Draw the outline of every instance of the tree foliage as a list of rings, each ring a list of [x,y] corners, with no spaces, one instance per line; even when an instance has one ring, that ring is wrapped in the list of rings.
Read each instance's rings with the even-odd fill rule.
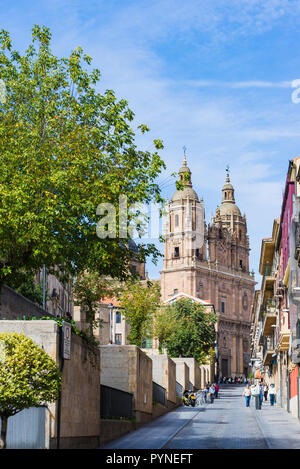
[[[127,283],[120,295],[120,307],[124,308],[123,313],[127,322],[130,327],[128,338],[129,342],[140,347],[144,338],[152,337],[153,331],[153,322],[155,313],[161,305],[160,297],[161,297],[160,287],[158,283],[153,283],[148,281],[144,283],[139,282]]]
[[[7,419],[26,408],[40,406],[57,399],[61,386],[61,376],[58,367],[53,359],[31,339],[22,334],[14,333],[0,333],[0,415],[2,423],[0,447],[6,447],[6,437]]]
[[[77,276],[74,286],[74,295],[75,299],[74,304],[82,309],[86,314],[87,321],[93,326],[96,312],[99,306],[99,303],[103,298],[108,297],[112,298],[118,294],[121,289],[121,285],[119,281],[108,277],[100,276],[94,272],[85,272],[85,273]]]
[[[155,320],[155,329],[154,334],[159,340],[160,349],[165,348],[170,357],[193,357],[200,363],[205,363],[214,345],[215,339],[215,324],[217,320],[216,314],[206,312],[203,306],[189,299],[181,299],[159,310],[156,315]]]
[[[126,239],[96,238],[96,226],[100,216],[95,213],[99,203],[112,203],[116,209],[117,234],[119,226],[119,195],[127,195],[127,206],[139,202],[162,201],[158,185],[153,182],[165,166],[157,151],[163,147],[161,140],[154,139],[154,152],[142,151],[136,147],[133,126],[134,114],[124,99],[118,100],[111,89],[101,93],[97,89],[100,76],[99,69],[90,69],[91,59],[79,46],[67,57],[59,58],[51,52],[51,34],[48,28],[35,25],[32,30],[32,41],[23,55],[13,49],[9,32],[0,31],[0,79],[4,82],[6,90],[5,98],[0,101],[0,283],[10,284],[10,280],[20,278],[20,283],[29,271],[35,272],[44,265],[49,273],[62,273],[74,275],[87,270],[122,278],[128,275],[128,262],[132,255]],[[157,257],[158,252],[154,245],[149,244],[140,249],[140,256],[144,259],[146,255]],[[143,133],[149,130],[143,123],[138,129]]]

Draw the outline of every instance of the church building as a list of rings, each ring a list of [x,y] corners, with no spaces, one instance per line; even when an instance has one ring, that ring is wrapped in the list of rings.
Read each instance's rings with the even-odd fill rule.
[[[167,205],[167,212],[164,225],[164,234],[165,244],[163,269],[161,273],[161,283],[162,299],[165,301],[180,293],[184,293],[203,300],[213,305],[218,316],[217,331],[217,373],[219,377],[248,376],[248,372],[250,356],[250,318],[255,286],[254,272],[249,273],[249,239],[247,233],[246,215],[242,215],[235,202],[234,189],[231,183],[228,170],[225,184],[222,189],[222,201],[208,225],[205,220],[204,202],[198,196],[192,186],[191,173],[184,155],[183,165],[179,171],[179,179],[184,185],[183,190],[176,190],[171,200]]]

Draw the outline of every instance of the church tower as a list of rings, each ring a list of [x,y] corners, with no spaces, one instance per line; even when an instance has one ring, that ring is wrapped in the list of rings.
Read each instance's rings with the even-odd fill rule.
[[[164,300],[169,299],[172,295],[180,292],[184,292],[193,296],[197,296],[195,277],[196,272],[194,268],[197,260],[201,260],[206,259],[206,227],[204,217],[204,205],[203,200],[199,200],[198,196],[192,186],[191,176],[191,172],[187,164],[186,155],[184,156],[183,164],[179,171],[179,182],[184,185],[182,190],[176,190],[170,202],[167,206],[164,228],[165,247],[164,248],[164,265],[162,275],[162,295]]]
[[[246,215],[242,215],[235,201],[234,188],[230,181],[228,168],[225,183],[222,189],[222,201],[208,227],[205,222],[203,199],[199,200],[198,196],[192,186],[191,173],[184,155],[183,164],[179,171],[179,180],[183,185],[183,190],[176,190],[171,200],[167,205],[167,211],[164,227],[165,248],[163,269],[161,273],[161,288],[163,301],[169,299],[174,295],[182,292],[204,300],[214,305],[218,318],[217,330],[218,354],[217,375],[222,376],[247,376],[250,356],[250,330],[251,322],[250,317],[255,285],[254,274],[249,272],[249,241],[247,233]]]

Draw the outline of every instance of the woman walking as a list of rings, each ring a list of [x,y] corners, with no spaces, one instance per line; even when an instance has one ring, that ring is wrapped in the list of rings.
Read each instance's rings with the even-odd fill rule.
[[[250,405],[251,393],[251,389],[248,383],[246,386],[246,387],[243,392],[243,396],[245,396],[246,406],[247,407],[251,406]]]
[[[263,390],[264,394],[264,398],[266,402],[267,401],[268,393],[268,386],[265,382]]]

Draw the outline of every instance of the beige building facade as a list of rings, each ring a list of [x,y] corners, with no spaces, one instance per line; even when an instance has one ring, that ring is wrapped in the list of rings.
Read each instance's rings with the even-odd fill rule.
[[[249,273],[249,241],[247,233],[246,215],[242,215],[238,207],[235,203],[234,190],[227,172],[226,182],[222,190],[222,202],[208,225],[205,220],[204,201],[200,200],[192,186],[191,173],[184,156],[183,165],[179,171],[179,179],[183,184],[185,188],[176,191],[167,206],[167,212],[164,225],[165,248],[163,269],[161,273],[161,281],[162,299],[166,301],[181,292],[204,300],[213,305],[219,317],[217,327],[217,377],[227,376],[248,376],[250,356],[250,343],[251,309],[253,301],[255,284],[254,273]]]

